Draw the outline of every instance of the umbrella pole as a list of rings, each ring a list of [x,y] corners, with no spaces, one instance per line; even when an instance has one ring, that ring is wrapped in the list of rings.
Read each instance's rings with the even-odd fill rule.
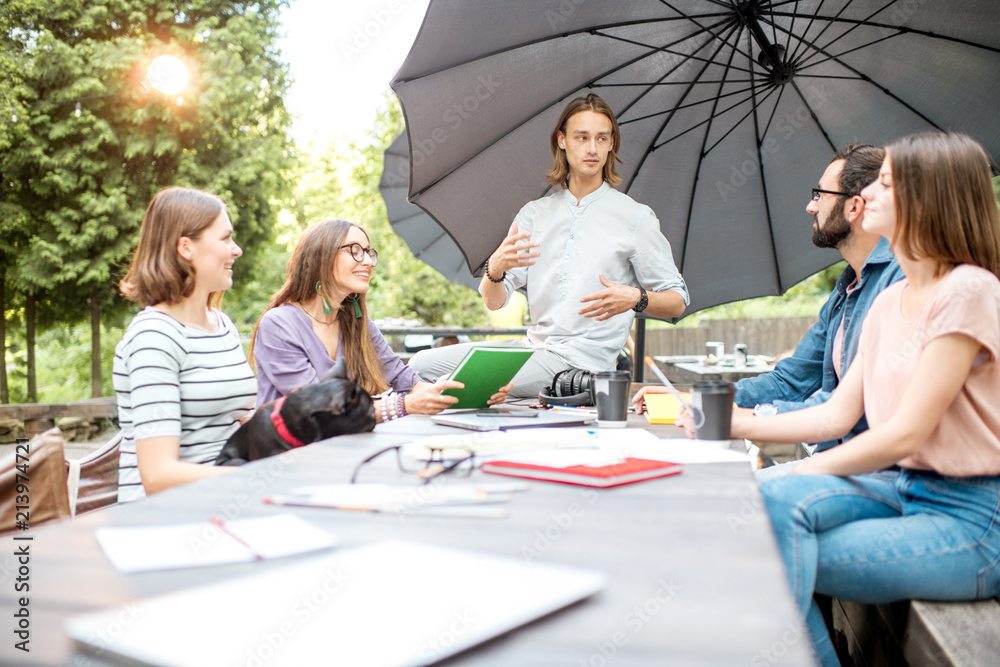
[[[644,365],[642,361],[645,357],[645,338],[646,318],[641,315],[636,317],[636,327],[635,348],[633,357],[634,381],[640,383],[644,382]]]

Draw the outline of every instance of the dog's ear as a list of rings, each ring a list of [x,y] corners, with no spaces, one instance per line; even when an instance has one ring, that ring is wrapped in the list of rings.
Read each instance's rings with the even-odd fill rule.
[[[335,379],[348,380],[346,365],[344,359],[342,358],[337,361],[333,367],[319,382],[324,383]]]

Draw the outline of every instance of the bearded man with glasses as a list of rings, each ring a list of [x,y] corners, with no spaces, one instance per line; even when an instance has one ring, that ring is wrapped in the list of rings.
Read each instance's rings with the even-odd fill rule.
[[[819,247],[837,249],[848,264],[820,313],[818,321],[812,326],[790,357],[780,361],[772,371],[737,382],[735,400],[737,405],[756,414],[771,414],[801,409],[827,400],[849,367],[857,351],[863,321],[875,297],[884,289],[904,277],[887,240],[863,228],[865,203],[860,194],[862,188],[876,179],[884,157],[883,148],[852,143],[836,152],[812,193],[805,210],[813,217],[813,244]],[[773,466],[758,472],[758,481],[786,470],[785,466]],[[863,416],[848,436],[856,435],[868,428]],[[842,441],[818,443],[818,452],[834,446]],[[635,402],[641,403],[643,394],[661,388],[648,388],[636,395]]]

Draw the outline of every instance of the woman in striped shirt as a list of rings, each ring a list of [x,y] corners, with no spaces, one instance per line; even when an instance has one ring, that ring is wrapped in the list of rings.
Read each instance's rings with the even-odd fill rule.
[[[182,188],[168,188],[152,199],[141,225],[140,236],[129,271],[119,285],[123,295],[144,307],[133,319],[116,350],[113,367],[114,385],[124,437],[120,453],[119,501],[134,500],[171,487],[231,470],[212,465],[225,442],[254,408],[257,383],[242,350],[238,333],[230,319],[217,308],[224,291],[232,285],[232,265],[243,252],[233,239],[233,228],[221,199],[203,192]]]

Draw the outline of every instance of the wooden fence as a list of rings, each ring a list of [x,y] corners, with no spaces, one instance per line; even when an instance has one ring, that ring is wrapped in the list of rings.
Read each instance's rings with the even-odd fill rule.
[[[815,317],[710,320],[697,327],[669,327],[661,329],[646,329],[646,354],[654,356],[704,354],[706,350],[705,344],[709,341],[724,342],[727,353],[731,353],[735,344],[742,343],[747,345],[749,354],[777,356],[793,351],[810,326],[817,321]]]

